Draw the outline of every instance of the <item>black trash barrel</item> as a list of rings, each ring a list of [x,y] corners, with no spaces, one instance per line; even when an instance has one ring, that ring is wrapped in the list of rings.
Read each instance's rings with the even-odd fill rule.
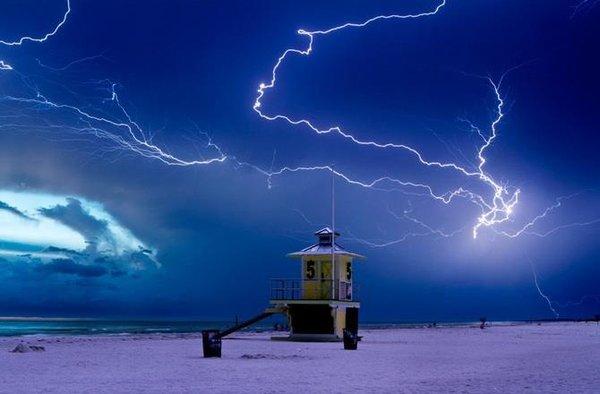
[[[203,330],[202,335],[203,353],[205,358],[216,357],[221,358],[221,346],[222,342],[220,337],[216,336],[221,331],[217,330]]]
[[[343,331],[343,335],[344,349],[347,350],[355,350],[357,349],[357,345],[359,340],[358,333],[352,330],[344,329]]]

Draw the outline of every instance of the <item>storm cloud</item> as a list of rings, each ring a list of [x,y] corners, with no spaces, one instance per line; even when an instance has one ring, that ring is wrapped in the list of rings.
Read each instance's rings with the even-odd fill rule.
[[[79,264],[72,260],[68,259],[55,259],[48,263],[39,265],[37,269],[41,272],[74,275],[82,277],[98,277],[106,275],[108,271],[106,267],[96,264],[89,265]]]
[[[5,211],[10,213],[22,219],[30,220],[34,220],[23,212],[16,208],[2,201],[0,201],[0,211]]]
[[[84,236],[87,242],[89,242],[103,236],[107,233],[108,222],[104,220],[99,220],[83,209],[81,201],[68,196],[66,205],[58,205],[48,208],[40,208],[39,212],[46,217],[57,221],[69,227]]]
[[[126,228],[121,225],[99,204],[80,197],[51,195],[42,193],[0,191],[2,202],[0,209],[11,213],[0,218],[0,255],[11,263],[28,264],[38,273],[76,276],[83,278],[118,277],[160,266],[155,257],[155,251],[137,238]],[[33,212],[35,216],[28,216],[23,212]],[[29,221],[23,222],[24,217]]]

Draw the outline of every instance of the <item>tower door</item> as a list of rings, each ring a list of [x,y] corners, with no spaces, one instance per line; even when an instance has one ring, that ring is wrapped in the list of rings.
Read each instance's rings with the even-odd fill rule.
[[[327,260],[325,260],[321,262],[321,270],[320,274],[322,280],[331,280],[332,266],[331,261]]]
[[[320,284],[320,293],[321,299],[333,299],[332,294],[332,264],[330,260],[321,261]]]

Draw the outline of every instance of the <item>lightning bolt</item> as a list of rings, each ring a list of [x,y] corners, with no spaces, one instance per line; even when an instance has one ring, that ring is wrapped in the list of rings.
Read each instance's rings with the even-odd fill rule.
[[[543,299],[545,300],[548,305],[549,308],[557,319],[560,317],[560,316],[556,309],[554,308],[552,300],[543,292],[539,284],[538,279],[537,273],[533,264],[529,259],[534,279],[534,283],[538,292]]]
[[[446,5],[446,0],[442,1],[430,11],[410,14],[379,15],[358,23],[348,23],[322,30],[297,30],[298,35],[307,40],[306,47],[285,49],[272,67],[270,81],[259,85],[252,109],[262,118],[269,122],[282,121],[292,126],[302,126],[319,135],[333,133],[354,144],[370,148],[403,151],[413,156],[420,165],[456,172],[467,178],[473,178],[489,189],[489,194],[482,195],[463,187],[444,192],[435,191],[433,187],[426,183],[400,179],[389,176],[359,179],[329,165],[320,165],[273,168],[273,162],[268,170],[228,155],[207,136],[206,148],[212,152],[211,157],[190,160],[179,157],[154,144],[150,133],[134,121],[119,99],[115,84],[110,84],[110,97],[106,100],[115,105],[120,116],[120,120],[101,115],[85,108],[53,101],[35,89],[32,97],[3,96],[2,100],[16,102],[34,110],[49,109],[68,112],[78,121],[77,126],[47,125],[53,128],[62,127],[78,133],[87,134],[114,144],[111,149],[133,153],[142,157],[157,160],[167,165],[179,167],[214,164],[229,161],[238,166],[250,167],[267,177],[267,184],[271,188],[273,178],[284,174],[314,171],[328,171],[351,185],[368,189],[385,190],[386,185],[391,185],[393,190],[416,190],[442,204],[449,205],[456,198],[465,198],[480,208],[480,213],[474,222],[471,231],[472,237],[476,238],[482,228],[489,228],[498,233],[511,238],[526,234],[545,236],[564,228],[594,224],[600,220],[568,224],[547,233],[535,233],[532,228],[540,220],[559,206],[551,206],[520,230],[513,232],[495,230],[495,226],[509,221],[519,201],[520,189],[500,184],[486,170],[487,159],[486,155],[498,136],[498,128],[505,115],[504,111],[505,103],[501,93],[502,83],[509,70],[497,80],[487,77],[483,77],[493,93],[496,102],[494,118],[485,130],[467,120],[461,119],[481,138],[476,157],[477,163],[470,169],[453,162],[445,162],[429,159],[417,149],[405,144],[361,139],[339,126],[333,126],[323,129],[317,127],[308,119],[296,119],[284,114],[270,114],[264,110],[262,100],[268,92],[276,87],[278,72],[291,56],[310,56],[317,38],[351,29],[361,29],[378,22],[394,20],[420,19],[437,15]],[[66,22],[71,11],[71,3],[67,0],[67,9],[62,19],[52,31],[38,38],[26,36],[14,41],[0,41],[3,45],[18,46],[28,41],[41,43],[55,35]],[[395,244],[408,237],[432,234],[444,237],[454,235],[437,230],[413,218],[412,222],[424,229],[423,233],[409,233],[400,240],[385,243],[385,245]],[[12,66],[0,60],[0,69],[12,70]],[[74,61],[56,71],[63,70],[90,57]]]
[[[430,185],[401,180],[389,177],[383,177],[367,182],[363,182],[352,179],[348,176],[327,166],[299,167],[293,168],[285,167],[278,171],[266,173],[269,177],[287,172],[328,170],[349,183],[370,189],[381,182],[388,181],[403,186],[421,188],[426,190],[431,197],[448,205],[455,196],[468,197],[484,209],[472,230],[473,238],[476,238],[481,227],[490,227],[508,220],[515,206],[518,202],[520,189],[512,191],[496,182],[484,169],[486,162],[485,153],[492,145],[497,136],[497,128],[504,116],[503,108],[505,104],[500,92],[503,75],[497,83],[492,78],[487,78],[497,100],[496,115],[490,126],[489,134],[485,135],[479,128],[474,127],[483,140],[477,154],[478,164],[476,171],[469,170],[455,163],[430,160],[426,159],[423,154],[413,147],[403,144],[388,142],[383,143],[370,140],[363,140],[346,131],[340,126],[334,126],[324,129],[318,128],[308,119],[296,119],[284,114],[270,114],[264,111],[262,101],[268,91],[276,87],[278,72],[291,55],[310,56],[313,50],[316,38],[351,28],[363,28],[378,21],[400,19],[416,19],[436,15],[447,3],[443,0],[433,10],[414,14],[401,15],[397,14],[387,15],[380,15],[359,23],[347,23],[324,30],[317,30],[311,31],[300,29],[297,33],[301,36],[307,38],[308,43],[304,49],[288,48],[279,56],[271,71],[271,78],[269,82],[259,84],[253,107],[254,111],[262,118],[268,121],[283,121],[293,126],[303,126],[318,134],[324,134],[335,133],[355,144],[382,149],[396,149],[403,150],[414,156],[419,163],[426,166],[457,171],[467,177],[476,177],[490,187],[494,196],[486,202],[482,196],[461,188],[444,194],[436,194]]]
[[[402,217],[395,212],[388,208],[388,212],[397,219],[400,220],[404,219],[409,221],[426,230],[429,234],[436,235],[443,238],[450,238],[463,231],[464,231],[464,228],[461,228],[449,233],[443,231],[439,229],[434,228],[420,220],[416,218],[409,215],[412,211],[412,209],[406,210],[404,211]]]
[[[529,234],[537,237],[544,238],[553,234],[561,230],[576,227],[585,227],[593,225],[600,223],[600,218],[592,220],[583,222],[575,222],[562,225],[556,227],[544,232],[539,232],[531,231],[526,234]]]
[[[310,56],[313,51],[316,38],[351,28],[363,28],[370,24],[383,20],[424,18],[438,14],[446,4],[446,0],[442,0],[433,10],[421,13],[401,15],[397,14],[376,16],[360,23],[347,23],[327,29],[310,31],[301,29],[296,32],[307,39],[307,44],[303,49],[288,48],[278,57],[271,71],[271,78],[269,82],[260,83],[252,109],[263,119],[270,121],[282,121],[292,126],[303,126],[318,135],[334,133],[356,145],[385,149],[396,149],[403,150],[414,156],[419,163],[425,166],[453,170],[467,177],[475,177],[489,187],[492,194],[491,198],[486,198],[463,187],[444,193],[436,193],[430,185],[386,176],[364,181],[356,179],[327,165],[315,166],[283,167],[276,171],[265,171],[257,167],[253,167],[268,177],[268,183],[271,187],[271,178],[278,175],[304,171],[329,171],[350,184],[373,190],[383,183],[390,183],[403,187],[422,189],[430,197],[444,204],[450,204],[455,197],[467,198],[482,210],[472,229],[472,237],[476,239],[482,227],[489,227],[498,233],[511,238],[515,238],[523,234],[545,237],[565,228],[593,225],[600,222],[600,219],[562,225],[544,233],[536,232],[532,229],[538,221],[560,206],[561,197],[557,200],[557,204],[549,207],[519,230],[512,232],[494,230],[495,226],[509,221],[519,200],[521,191],[517,188],[512,189],[497,182],[484,168],[487,162],[485,154],[491,147],[498,136],[498,128],[505,115],[504,110],[505,102],[501,94],[502,83],[507,74],[524,64],[508,69],[497,82],[489,77],[484,77],[492,90],[496,100],[496,115],[486,132],[467,119],[460,119],[483,140],[477,151],[477,164],[475,172],[452,162],[443,162],[426,159],[424,155],[416,149],[408,145],[390,142],[381,142],[360,139],[337,125],[326,128],[318,128],[311,120],[304,118],[295,118],[281,113],[271,114],[265,111],[262,100],[268,92],[276,87],[279,70],[291,56]],[[397,240],[377,244],[361,239],[368,245],[378,247],[392,245],[403,241],[410,237],[424,235],[420,233],[409,233]],[[439,230],[429,229],[431,233],[444,234]]]
[[[186,166],[203,165],[226,161],[227,157],[218,145],[216,145],[209,137],[206,147],[216,151],[214,157],[204,159],[186,160],[169,153],[152,143],[148,133],[132,118],[120,101],[116,88],[116,84],[110,83],[110,97],[108,101],[114,104],[122,116],[122,120],[117,121],[91,113],[76,106],[57,103],[48,99],[38,92],[35,98],[29,98],[9,96],[4,96],[1,100],[16,102],[23,105],[28,105],[35,108],[44,107],[50,109],[66,111],[76,116],[79,121],[86,125],[82,127],[73,127],[74,132],[91,134],[98,138],[110,141],[114,144],[114,149],[121,149],[128,152],[132,152],[143,157],[157,160],[167,165],[182,167]],[[122,131],[123,133],[112,132],[109,128]]]
[[[350,240],[366,245],[373,248],[382,248],[394,245],[407,241],[407,239],[431,236],[436,236],[440,238],[450,238],[464,231],[465,227],[461,228],[449,233],[442,230],[434,228],[431,226],[416,218],[409,215],[413,210],[405,210],[401,216],[389,208],[388,209],[388,213],[399,221],[408,221],[413,223],[423,230],[419,232],[408,232],[396,239],[381,242],[377,242],[357,237],[349,232],[350,236]]]
[[[588,226],[600,223],[600,218],[590,220],[581,222],[574,222],[557,226],[546,231],[542,232],[532,230],[538,222],[545,218],[557,209],[563,205],[563,202],[571,199],[582,194],[580,192],[569,195],[558,197],[553,205],[549,206],[540,214],[535,217],[529,222],[516,231],[512,232],[493,230],[498,234],[511,238],[516,238],[524,234],[544,238],[549,236],[563,229]]]
[[[66,10],[62,18],[54,28],[54,29],[40,37],[24,36],[14,41],[0,40],[0,45],[11,46],[20,46],[26,42],[31,42],[42,43],[44,42],[56,34],[67,21],[70,13],[71,13],[71,7],[70,0],[66,0]],[[4,63],[6,62],[0,59],[0,70],[13,70],[13,68],[10,64]]]
[[[531,271],[533,275],[533,280],[536,289],[538,293],[544,300],[548,305],[548,307],[557,319],[561,316],[560,315],[557,309],[559,308],[561,309],[580,306],[589,301],[595,303],[600,304],[600,295],[596,294],[589,294],[582,296],[579,300],[575,302],[571,301],[560,303],[551,299],[542,289],[540,285],[538,276],[534,265],[532,261],[528,258],[531,267]]]
[[[13,70],[13,67],[9,64],[7,64],[4,60],[0,60],[0,70],[6,70],[4,71]]]
[[[98,59],[108,60],[104,52],[102,54],[84,57],[79,59],[74,60],[65,65],[61,67],[52,67],[44,64],[39,59],[35,59],[41,68],[42,67],[54,72],[65,71],[75,65],[81,63],[91,61]]]
[[[539,283],[539,279],[534,265],[532,261],[528,258],[531,267],[534,280],[535,287],[539,294],[544,300],[547,304],[549,308],[556,318],[561,317],[557,309],[562,309],[570,307],[575,307],[583,305],[583,304],[588,301],[594,302],[600,305],[600,295],[595,294],[587,295],[582,296],[579,301],[573,302],[571,301],[563,303],[560,303],[551,299],[547,294],[543,292]]]

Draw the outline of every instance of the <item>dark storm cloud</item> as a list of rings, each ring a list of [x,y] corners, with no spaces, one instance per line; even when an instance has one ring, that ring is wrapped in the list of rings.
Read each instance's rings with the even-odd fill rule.
[[[105,256],[96,256],[55,248],[54,252],[60,251],[66,257],[51,259],[49,262],[27,254],[20,255],[15,258],[6,259],[0,256],[0,264],[2,267],[2,274],[11,274],[22,279],[48,281],[51,274],[54,278],[54,281],[62,282],[70,277],[77,277],[83,279],[107,279],[105,280],[96,282],[95,286],[105,287],[111,285],[108,279],[113,278],[129,277],[132,278],[137,274],[128,268],[132,263],[129,258],[112,258]]]
[[[153,257],[152,251],[140,245],[138,250],[131,250],[121,254],[115,253],[109,253],[98,250],[98,243],[105,241],[111,244],[116,244],[115,235],[109,230],[107,221],[98,219],[86,210],[81,201],[75,198],[67,198],[67,205],[59,205],[49,208],[42,208],[38,211],[46,217],[53,219],[69,227],[83,236],[87,244],[85,251],[81,253],[73,251],[52,247],[46,250],[49,251],[62,252],[69,256],[78,260],[95,261],[108,261],[115,266],[124,267],[128,267],[134,269],[145,269],[151,266],[159,265]],[[120,268],[119,271],[126,269]]]
[[[16,208],[2,201],[0,201],[0,211],[5,211],[15,215],[23,219],[31,220],[35,220],[27,215],[23,212]]]
[[[37,265],[37,271],[39,272],[75,275],[82,277],[97,277],[108,275],[114,278],[128,276],[134,276],[135,272],[153,267],[157,267],[161,265],[155,259],[151,250],[141,248],[137,251],[131,251],[120,255],[116,255],[99,252],[92,248],[82,252],[50,246],[42,252],[50,254],[59,254],[65,257],[52,259],[50,262],[43,263],[39,258],[35,258],[30,255],[20,255],[19,257]]]
[[[63,254],[80,256],[83,254],[79,252],[74,250],[52,246],[48,246],[50,247],[45,248],[43,252],[48,253],[63,253]]]
[[[33,208],[38,215],[32,219],[39,223],[53,221],[68,227],[82,236],[85,242],[85,247],[76,249],[49,244],[42,249],[35,245],[0,242],[1,267],[0,274],[16,279],[16,282],[40,282],[47,286],[73,283],[74,280],[99,289],[107,289],[114,285],[114,281],[118,279],[127,280],[141,277],[140,271],[161,266],[154,257],[154,252],[141,242],[98,205],[82,198],[57,198],[53,196],[55,202]],[[4,204],[2,208],[14,215],[22,214],[19,205]],[[30,229],[34,236],[36,231],[43,231],[33,224]],[[28,194],[23,192],[23,200],[27,200]],[[96,215],[104,215],[102,220]]]
[[[55,220],[69,227],[83,236],[87,241],[91,241],[107,232],[107,222],[96,218],[87,212],[83,207],[81,202],[74,198],[67,198],[67,205],[57,205],[51,208],[40,208],[39,211],[42,215]]]
[[[0,257],[1,275],[8,275],[21,280],[48,281],[48,275],[56,275],[56,280],[62,280],[69,276],[73,276],[84,279],[87,278],[99,278],[109,274],[113,275],[109,267],[102,264],[89,264],[81,263],[69,258],[57,258],[45,263],[38,258],[27,255],[22,255],[17,258],[12,258],[8,259]]]
[[[51,262],[37,266],[38,272],[49,273],[54,273],[80,276],[78,277],[91,278],[100,277],[105,275],[109,272],[106,267],[99,265],[89,265],[79,264],[70,259],[53,259]]]

